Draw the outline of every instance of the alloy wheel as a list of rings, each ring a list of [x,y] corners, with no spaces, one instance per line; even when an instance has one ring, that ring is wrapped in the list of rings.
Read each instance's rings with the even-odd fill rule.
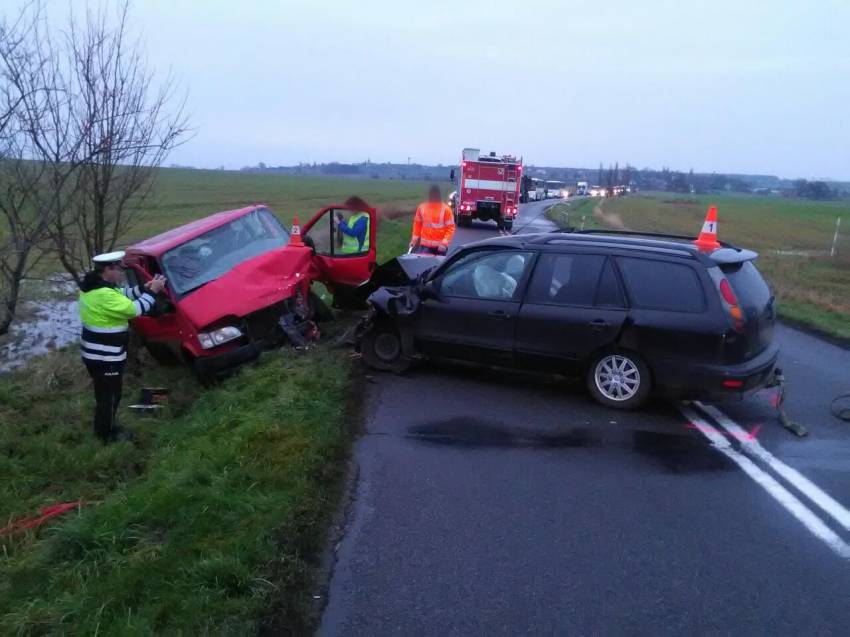
[[[594,378],[596,386],[603,396],[613,401],[625,401],[633,397],[640,387],[641,379],[639,370],[635,362],[624,356],[617,354],[612,354],[601,359],[595,369]]]

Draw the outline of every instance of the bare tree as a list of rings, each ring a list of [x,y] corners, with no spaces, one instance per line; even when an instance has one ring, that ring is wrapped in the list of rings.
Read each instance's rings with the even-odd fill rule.
[[[184,113],[185,100],[177,100],[175,83],[170,76],[157,85],[142,55],[140,42],[130,40],[127,21],[129,2],[124,2],[112,21],[106,11],[88,12],[81,25],[72,17],[67,39],[77,129],[81,132],[80,163],[77,171],[73,204],[54,220],[52,234],[57,255],[65,268],[79,283],[89,266],[91,255],[113,250],[135,221],[141,204],[150,194],[156,172],[171,150],[186,139],[189,131]]]
[[[51,225],[60,216],[72,193],[72,178],[79,155],[80,137],[76,132],[66,71],[47,33],[40,3],[35,3],[24,7],[14,21],[4,21],[0,27],[0,222],[0,290],[2,294],[2,308],[0,312],[0,336],[7,332],[17,310],[22,282],[43,253]]]
[[[188,136],[183,100],[176,100],[176,85],[170,77],[158,85],[143,58],[139,41],[129,41],[128,4],[126,0],[111,17],[104,8],[90,13],[80,22],[72,15],[62,38],[52,39],[40,0],[24,6],[15,19],[0,21],[0,336],[8,331],[19,302],[22,283],[42,256],[55,257],[79,284],[93,254],[113,249],[134,222],[141,204],[150,193],[156,171],[173,148]]]

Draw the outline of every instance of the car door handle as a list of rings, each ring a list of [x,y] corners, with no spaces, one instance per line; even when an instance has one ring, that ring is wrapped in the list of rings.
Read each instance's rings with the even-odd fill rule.
[[[499,310],[488,313],[490,316],[504,320],[508,320],[512,318],[510,314],[500,310]]]
[[[596,319],[588,323],[596,330],[601,330],[610,326],[608,322],[603,319]]]

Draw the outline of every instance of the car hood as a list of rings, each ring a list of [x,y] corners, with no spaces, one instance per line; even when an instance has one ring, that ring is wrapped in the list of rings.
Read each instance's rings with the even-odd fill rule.
[[[369,280],[360,286],[358,290],[364,299],[383,286],[404,286],[411,285],[423,274],[437,267],[446,259],[442,256],[415,254],[405,254],[387,261],[376,269]]]
[[[228,317],[242,317],[291,297],[297,287],[310,273],[312,261],[312,251],[306,247],[288,246],[270,251],[241,263],[217,279],[213,280],[178,301],[178,306],[196,328],[202,328]]]

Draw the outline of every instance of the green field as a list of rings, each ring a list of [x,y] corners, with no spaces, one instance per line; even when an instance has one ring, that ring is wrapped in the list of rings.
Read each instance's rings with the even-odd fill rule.
[[[624,198],[584,200],[576,204],[596,207],[595,223],[611,227],[692,235],[699,232],[708,206],[714,204],[718,209],[719,239],[760,252],[759,267],[776,291],[780,316],[845,340],[850,339],[850,204],[846,202],[819,202],[771,197],[718,195],[704,196],[684,196],[671,193],[649,193]],[[842,217],[844,231],[839,240],[835,257],[829,257],[837,217]],[[576,225],[574,214],[570,224]]]
[[[201,390],[183,367],[157,367],[142,351],[128,366],[121,420],[136,439],[103,447],[93,439],[90,422],[93,400],[89,380],[73,348],[33,360],[24,370],[0,377],[0,525],[52,503],[83,499],[83,507],[35,532],[0,541],[0,634],[60,633],[91,634],[246,634],[273,618],[277,631],[308,632],[312,605],[311,584],[330,516],[335,508],[357,414],[351,391],[357,382],[349,346],[335,344],[354,316],[323,327],[323,344],[302,355],[287,348],[270,353],[213,389]],[[127,243],[203,215],[256,202],[268,203],[286,222],[296,213],[304,220],[318,209],[355,193],[379,208],[379,261],[401,253],[408,243],[412,206],[426,195],[428,183],[302,179],[210,171],[163,170],[157,197]],[[171,389],[170,405],[158,418],[134,416],[128,409],[143,385],[161,385]]]

